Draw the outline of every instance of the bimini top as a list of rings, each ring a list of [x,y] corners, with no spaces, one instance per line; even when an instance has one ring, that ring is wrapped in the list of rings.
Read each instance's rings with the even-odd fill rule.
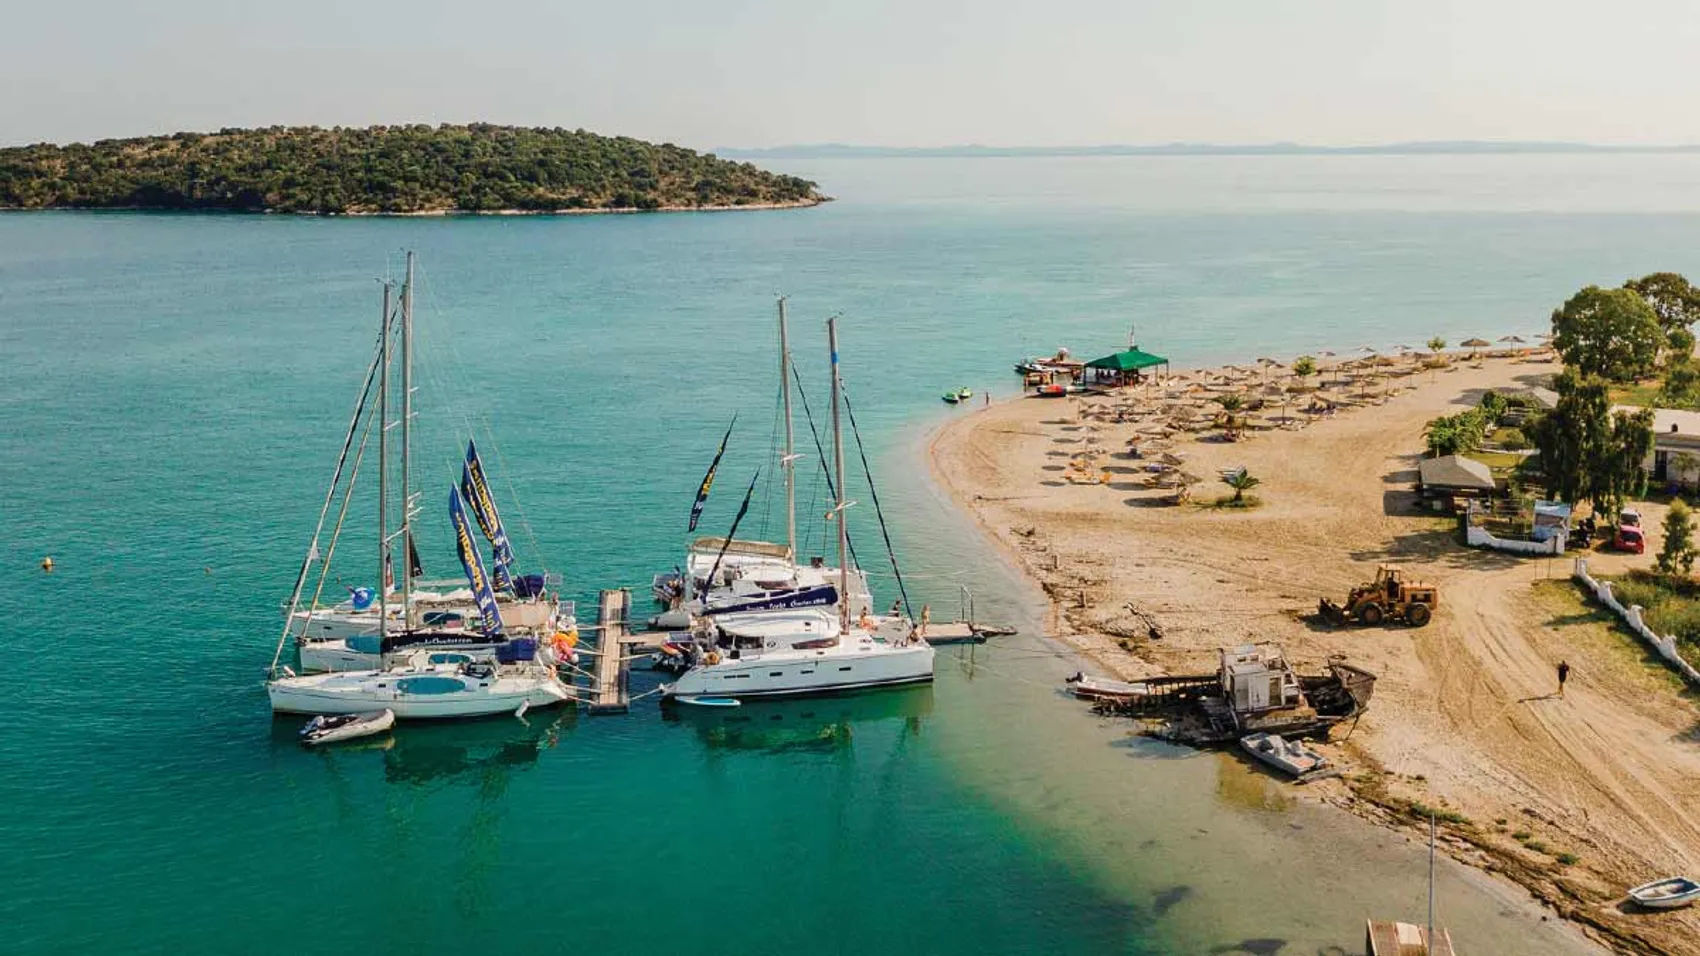
[[[1127,350],[1087,362],[1087,368],[1111,370],[1124,372],[1138,370],[1160,365],[1167,365],[1169,360],[1164,357],[1154,355],[1137,348]]]

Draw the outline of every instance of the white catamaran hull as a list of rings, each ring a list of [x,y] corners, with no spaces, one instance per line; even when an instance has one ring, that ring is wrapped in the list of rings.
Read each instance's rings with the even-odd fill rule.
[[[274,714],[358,714],[390,709],[402,720],[475,717],[516,712],[524,704],[531,708],[555,706],[571,699],[569,691],[558,679],[546,674],[505,675],[485,680],[466,676],[392,671],[310,675],[284,678],[267,683],[267,689]],[[447,681],[458,681],[459,688],[450,688]]]
[[[684,673],[675,683],[663,687],[666,697],[688,696],[740,698],[807,695],[931,681],[934,675],[934,649],[921,641],[905,647],[894,647],[882,644],[858,651],[835,649],[809,652],[804,651],[746,656],[740,659],[723,659],[715,664],[701,664]]]

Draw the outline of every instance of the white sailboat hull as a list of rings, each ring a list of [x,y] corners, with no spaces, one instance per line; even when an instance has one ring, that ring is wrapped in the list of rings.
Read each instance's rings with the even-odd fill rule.
[[[536,672],[498,675],[485,681],[466,675],[406,671],[334,673],[287,677],[267,683],[267,691],[274,714],[361,714],[389,709],[401,720],[466,718],[516,712],[523,704],[532,708],[556,706],[572,699],[568,689],[552,675]],[[459,689],[448,689],[450,680],[460,683]]]
[[[762,654],[747,654],[738,659],[723,659],[714,664],[698,664],[663,690],[668,697],[688,696],[737,698],[799,696],[932,681],[934,674],[934,649],[920,640],[905,647],[859,642],[854,646],[815,651],[790,651]]]

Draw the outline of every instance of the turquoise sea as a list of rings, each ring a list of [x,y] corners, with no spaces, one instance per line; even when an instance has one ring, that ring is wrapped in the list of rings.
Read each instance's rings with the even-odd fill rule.
[[[1082,355],[1116,349],[1134,326],[1142,346],[1186,364],[1541,330],[1548,312],[1579,286],[1665,269],[1700,273],[1700,172],[1683,156],[1488,156],[794,161],[840,201],[801,211],[559,218],[352,219],[69,213],[0,215],[0,541],[0,638],[8,681],[0,706],[0,951],[11,953],[435,952],[1356,953],[1364,916],[1421,918],[1426,890],[1423,847],[1292,795],[1229,756],[1187,752],[1128,737],[1055,691],[1075,662],[1043,636],[1043,605],[929,483],[922,451],[947,386],[1010,394],[1010,362],[1066,344]],[[776,414],[773,296],[790,294],[795,354],[818,415],[826,397],[824,317],[841,313],[845,374],[915,601],[949,617],[967,586],[982,617],[1021,624],[1024,634],[970,652],[942,649],[934,687],[862,697],[749,706],[731,714],[665,716],[648,699],[623,718],[562,713],[398,730],[389,744],[307,754],[292,741],[298,721],[271,721],[260,682],[375,333],[378,285],[406,247],[419,250],[421,549],[430,572],[454,570],[441,505],[467,433],[479,435],[523,561],[561,572],[581,600],[676,562],[692,491],[728,420],[740,418],[705,527],[722,530],[758,467],[758,503],[742,534],[781,535],[771,457]],[[1591,951],[1497,883],[1443,864],[1439,912],[1468,951],[1516,955]],[[356,511],[338,568],[345,584],[370,583],[369,512]],[[810,547],[820,547],[824,490],[805,473],[800,511]],[[866,506],[855,510],[864,562],[884,561]]]

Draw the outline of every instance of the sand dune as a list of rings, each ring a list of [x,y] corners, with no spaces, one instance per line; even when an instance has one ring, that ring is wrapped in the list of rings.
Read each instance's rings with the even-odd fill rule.
[[[1700,914],[1631,914],[1617,908],[1624,888],[1673,871],[1700,875],[1700,712],[1695,698],[1567,585],[1569,559],[1538,560],[1467,549],[1458,544],[1454,521],[1416,511],[1411,491],[1425,421],[1475,403],[1483,389],[1529,384],[1554,371],[1552,364],[1492,358],[1412,377],[1414,388],[1380,405],[1344,411],[1301,430],[1261,433],[1240,442],[1181,441],[1188,471],[1207,478],[1195,495],[1205,502],[1230,491],[1213,479],[1219,469],[1245,466],[1262,479],[1260,507],[1249,511],[1161,505],[1137,480],[1141,461],[1111,455],[1108,485],[1066,484],[1059,469],[1089,436],[1118,451],[1134,426],[1082,423],[1077,400],[1010,400],[954,422],[938,434],[931,451],[941,482],[1053,597],[1053,630],[1114,675],[1209,671],[1216,647],[1254,640],[1279,640],[1297,663],[1313,665],[1338,652],[1381,674],[1373,708],[1348,741],[1332,745],[1359,771],[1321,791],[1323,797],[1391,825],[1411,826],[1410,801],[1463,813],[1469,822],[1447,826],[1449,853],[1512,877],[1621,952],[1700,954]],[[1327,630],[1305,618],[1322,595],[1339,599],[1382,561],[1394,561],[1442,587],[1442,608],[1424,629]],[[1559,659],[1575,668],[1565,699],[1554,697]],[[1601,557],[1594,564],[1620,567],[1624,559]],[[1575,853],[1579,863],[1559,863],[1558,853]]]

